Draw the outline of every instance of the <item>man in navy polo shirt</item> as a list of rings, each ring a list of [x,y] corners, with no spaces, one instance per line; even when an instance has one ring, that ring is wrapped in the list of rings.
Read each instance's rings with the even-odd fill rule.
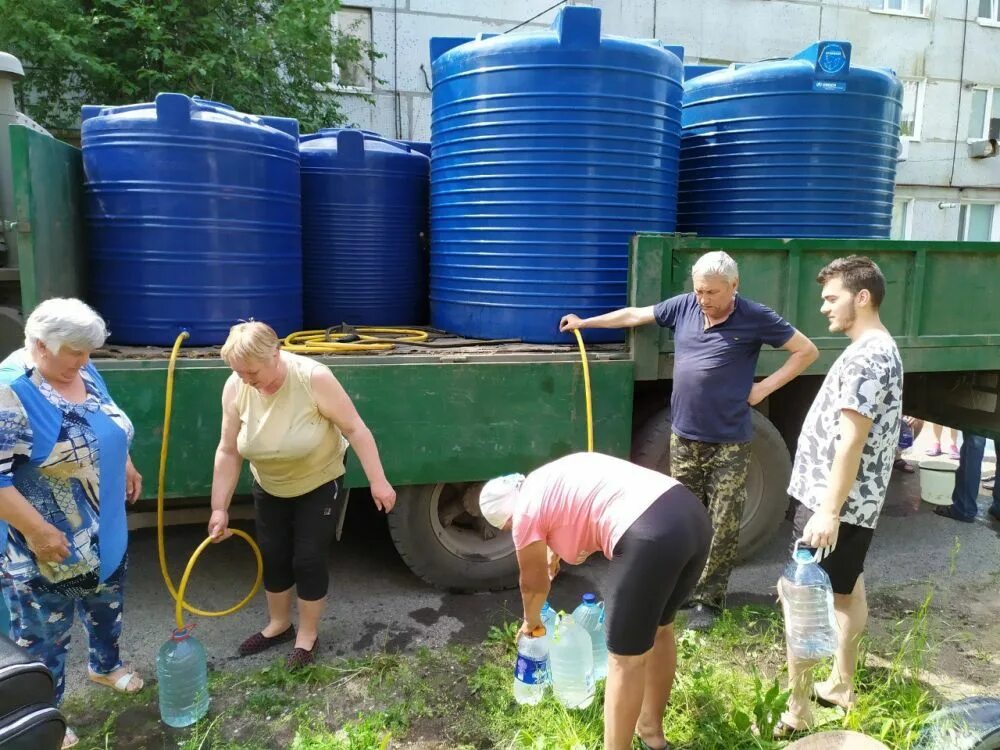
[[[671,411],[672,428],[669,474],[685,485],[701,499],[711,514],[714,531],[709,560],[690,602],[695,606],[687,626],[701,629],[711,625],[724,603],[729,576],[735,563],[744,504],[752,434],[751,408],[804,371],[819,356],[815,345],[770,308],[737,295],[738,267],[729,255],[718,250],[699,257],[692,271],[694,292],[675,296],[650,307],[631,307],[583,320],[572,313],[561,318],[560,330],[633,327],[655,322],[674,331],[674,366]],[[764,344],[791,352],[780,369],[756,384],[753,380],[759,353]]]

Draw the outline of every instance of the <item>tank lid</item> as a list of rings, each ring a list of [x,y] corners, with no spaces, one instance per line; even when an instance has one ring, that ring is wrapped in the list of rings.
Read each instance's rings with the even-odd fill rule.
[[[21,62],[12,54],[4,52],[0,52],[0,73],[7,73],[19,78],[25,76]]]
[[[585,593],[582,598],[583,602],[587,604],[592,604],[596,603],[596,595],[592,593]]]
[[[300,151],[303,156],[318,154],[335,154],[338,161],[342,163],[352,163],[363,164],[368,155],[384,159],[401,158],[410,161],[429,163],[428,157],[406,143],[388,139],[370,131],[348,128],[325,128],[311,134],[303,135],[300,139]]]

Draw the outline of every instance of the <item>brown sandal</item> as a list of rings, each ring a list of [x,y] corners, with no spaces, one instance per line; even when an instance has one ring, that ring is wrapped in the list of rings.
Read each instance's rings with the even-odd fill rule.
[[[305,667],[315,662],[315,656],[319,642],[317,637],[311,649],[306,649],[295,647],[286,660],[286,668],[292,671]]]
[[[264,636],[262,632],[255,633],[245,640],[239,647],[238,652],[240,656],[249,656],[262,652],[280,644],[285,643],[295,638],[295,628],[291,624],[284,632],[272,637]]]

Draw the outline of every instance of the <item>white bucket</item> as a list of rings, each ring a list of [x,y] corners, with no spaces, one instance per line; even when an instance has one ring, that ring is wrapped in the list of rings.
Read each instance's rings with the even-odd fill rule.
[[[929,460],[920,463],[920,475],[921,497],[925,502],[936,505],[952,505],[952,495],[955,485],[957,465],[953,463],[939,460]]]

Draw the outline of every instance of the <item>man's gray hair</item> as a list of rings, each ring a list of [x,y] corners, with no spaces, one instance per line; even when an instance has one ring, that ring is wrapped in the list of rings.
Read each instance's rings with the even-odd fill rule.
[[[26,344],[28,348],[40,341],[51,353],[57,353],[62,346],[66,345],[82,351],[90,352],[103,346],[108,334],[105,322],[97,312],[81,300],[74,298],[50,298],[40,303],[29,316],[25,324]]]
[[[713,277],[724,278],[729,284],[738,280],[738,267],[736,261],[724,251],[714,251],[702,255],[696,262],[692,270],[692,276]]]

